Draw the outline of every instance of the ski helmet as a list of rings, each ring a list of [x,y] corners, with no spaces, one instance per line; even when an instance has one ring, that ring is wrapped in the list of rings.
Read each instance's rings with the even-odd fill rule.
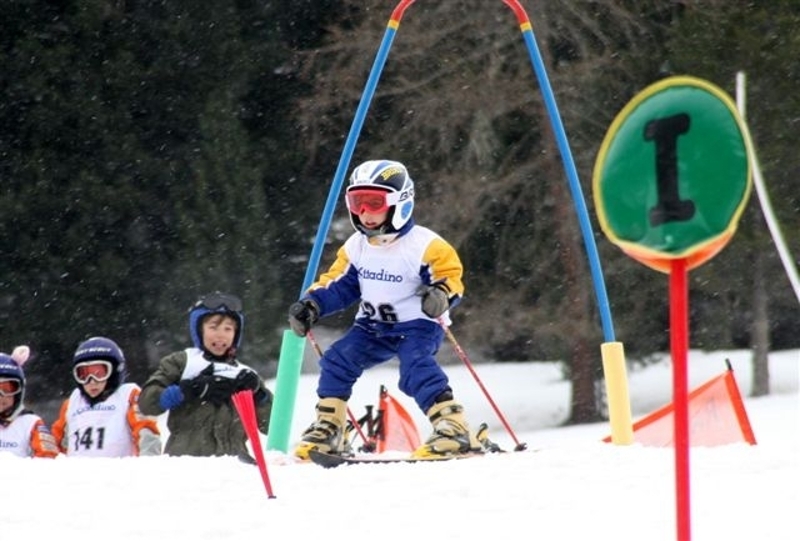
[[[371,160],[363,163],[354,169],[350,178],[350,184],[346,190],[346,201],[353,227],[358,231],[368,236],[373,236],[397,233],[411,221],[414,204],[414,184],[404,165],[400,162],[387,160]],[[364,227],[359,218],[359,214],[365,207],[376,212],[388,211],[387,220],[378,230],[371,230]]]
[[[14,397],[13,405],[5,412],[0,413],[0,418],[7,419],[11,418],[17,414],[23,407],[25,388],[26,382],[24,373],[20,364],[11,356],[5,353],[0,353],[0,379],[5,379],[18,382],[19,388],[19,392],[13,395]]]
[[[191,308],[189,312],[189,329],[192,342],[196,348],[205,351],[202,338],[202,321],[208,314],[222,314],[233,318],[237,323],[237,328],[234,337],[233,346],[237,351],[241,344],[244,321],[242,302],[238,297],[217,291],[200,298]]]
[[[125,382],[127,375],[125,358],[121,349],[115,341],[105,337],[97,336],[88,339],[80,344],[76,350],[73,357],[73,374],[75,373],[75,369],[78,364],[94,361],[106,361],[110,362],[112,367],[111,374],[108,378],[106,388],[100,396],[104,398],[114,392],[121,384]],[[84,386],[80,386],[82,393]]]

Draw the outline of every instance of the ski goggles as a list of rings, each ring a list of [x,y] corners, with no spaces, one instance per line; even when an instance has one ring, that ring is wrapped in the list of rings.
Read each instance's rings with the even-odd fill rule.
[[[97,382],[104,382],[111,377],[113,370],[113,366],[110,361],[102,360],[91,360],[76,364],[73,369],[73,374],[74,378],[80,385],[86,385],[92,378]]]
[[[347,192],[346,197],[347,208],[354,214],[360,214],[364,212],[375,214],[386,212],[389,208],[397,203],[398,194],[382,190],[372,189],[360,189]]]
[[[5,378],[0,380],[0,396],[6,397],[16,395],[20,393],[22,389],[22,385],[20,380],[13,378]]]
[[[217,311],[222,309],[234,312],[241,312],[243,308],[241,300],[235,296],[217,292],[205,296],[198,300],[193,307],[193,309],[200,308],[205,308],[212,311]]]

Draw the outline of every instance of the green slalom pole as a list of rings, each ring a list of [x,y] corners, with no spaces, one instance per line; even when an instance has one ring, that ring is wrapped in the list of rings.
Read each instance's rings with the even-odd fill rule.
[[[287,452],[292,423],[292,415],[294,410],[304,354],[305,338],[297,336],[292,330],[284,330],[276,380],[276,390],[269,427],[267,443],[267,448]]]
[[[371,70],[351,127],[331,186],[307,267],[304,281],[301,291],[301,297],[312,284],[317,273],[320,259],[335,208],[345,176],[371,101],[401,19],[405,10],[416,0],[400,0],[393,11]],[[305,339],[296,335],[290,330],[285,330],[283,336],[283,340],[276,379],[275,396],[271,416],[267,444],[267,448],[287,452],[304,352]]]

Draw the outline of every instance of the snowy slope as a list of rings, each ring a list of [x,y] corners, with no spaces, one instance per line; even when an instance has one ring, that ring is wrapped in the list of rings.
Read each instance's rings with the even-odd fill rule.
[[[256,468],[229,458],[152,458],[27,460],[0,454],[0,477],[5,496],[0,507],[1,539],[58,538],[85,535],[122,541],[165,540],[204,541],[310,537],[361,541],[418,539],[471,540],[509,535],[541,540],[582,539],[625,541],[676,540],[674,450],[604,444],[598,441],[609,432],[606,423],[566,428],[555,428],[565,417],[569,390],[555,366],[524,364],[476,365],[477,372],[521,441],[537,450],[448,463],[359,466],[326,470],[310,464],[293,464],[284,453],[268,451],[269,475],[276,499],[268,499]],[[771,354],[772,396],[746,400],[746,409],[759,444],[692,449],[691,456],[691,525],[694,540],[800,540],[797,516],[800,502],[800,399],[798,395],[799,350]],[[629,375],[635,419],[670,401],[671,368],[662,364]],[[743,396],[749,394],[749,352],[690,353],[691,388],[724,371],[724,358],[730,358]],[[490,421],[496,439],[507,446],[510,441],[476,384],[462,365],[446,367],[472,419]],[[375,403],[380,383],[392,387],[396,378],[392,370],[375,370],[366,375],[351,403],[358,413],[362,404]],[[303,376],[296,417],[297,434],[310,419],[313,406],[314,376]],[[419,429],[428,431],[423,419]]]

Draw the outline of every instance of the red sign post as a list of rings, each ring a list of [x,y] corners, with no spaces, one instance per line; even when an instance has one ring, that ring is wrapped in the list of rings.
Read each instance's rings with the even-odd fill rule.
[[[593,174],[593,194],[600,224],[607,237],[628,255],[652,269],[669,274],[670,344],[673,366],[673,379],[677,541],[691,541],[687,360],[689,344],[688,271],[702,264],[718,253],[733,236],[751,190],[751,164],[752,148],[747,129],[733,102],[722,90],[704,80],[679,75],[662,80],[646,88],[633,98],[615,118],[602,143]]]

